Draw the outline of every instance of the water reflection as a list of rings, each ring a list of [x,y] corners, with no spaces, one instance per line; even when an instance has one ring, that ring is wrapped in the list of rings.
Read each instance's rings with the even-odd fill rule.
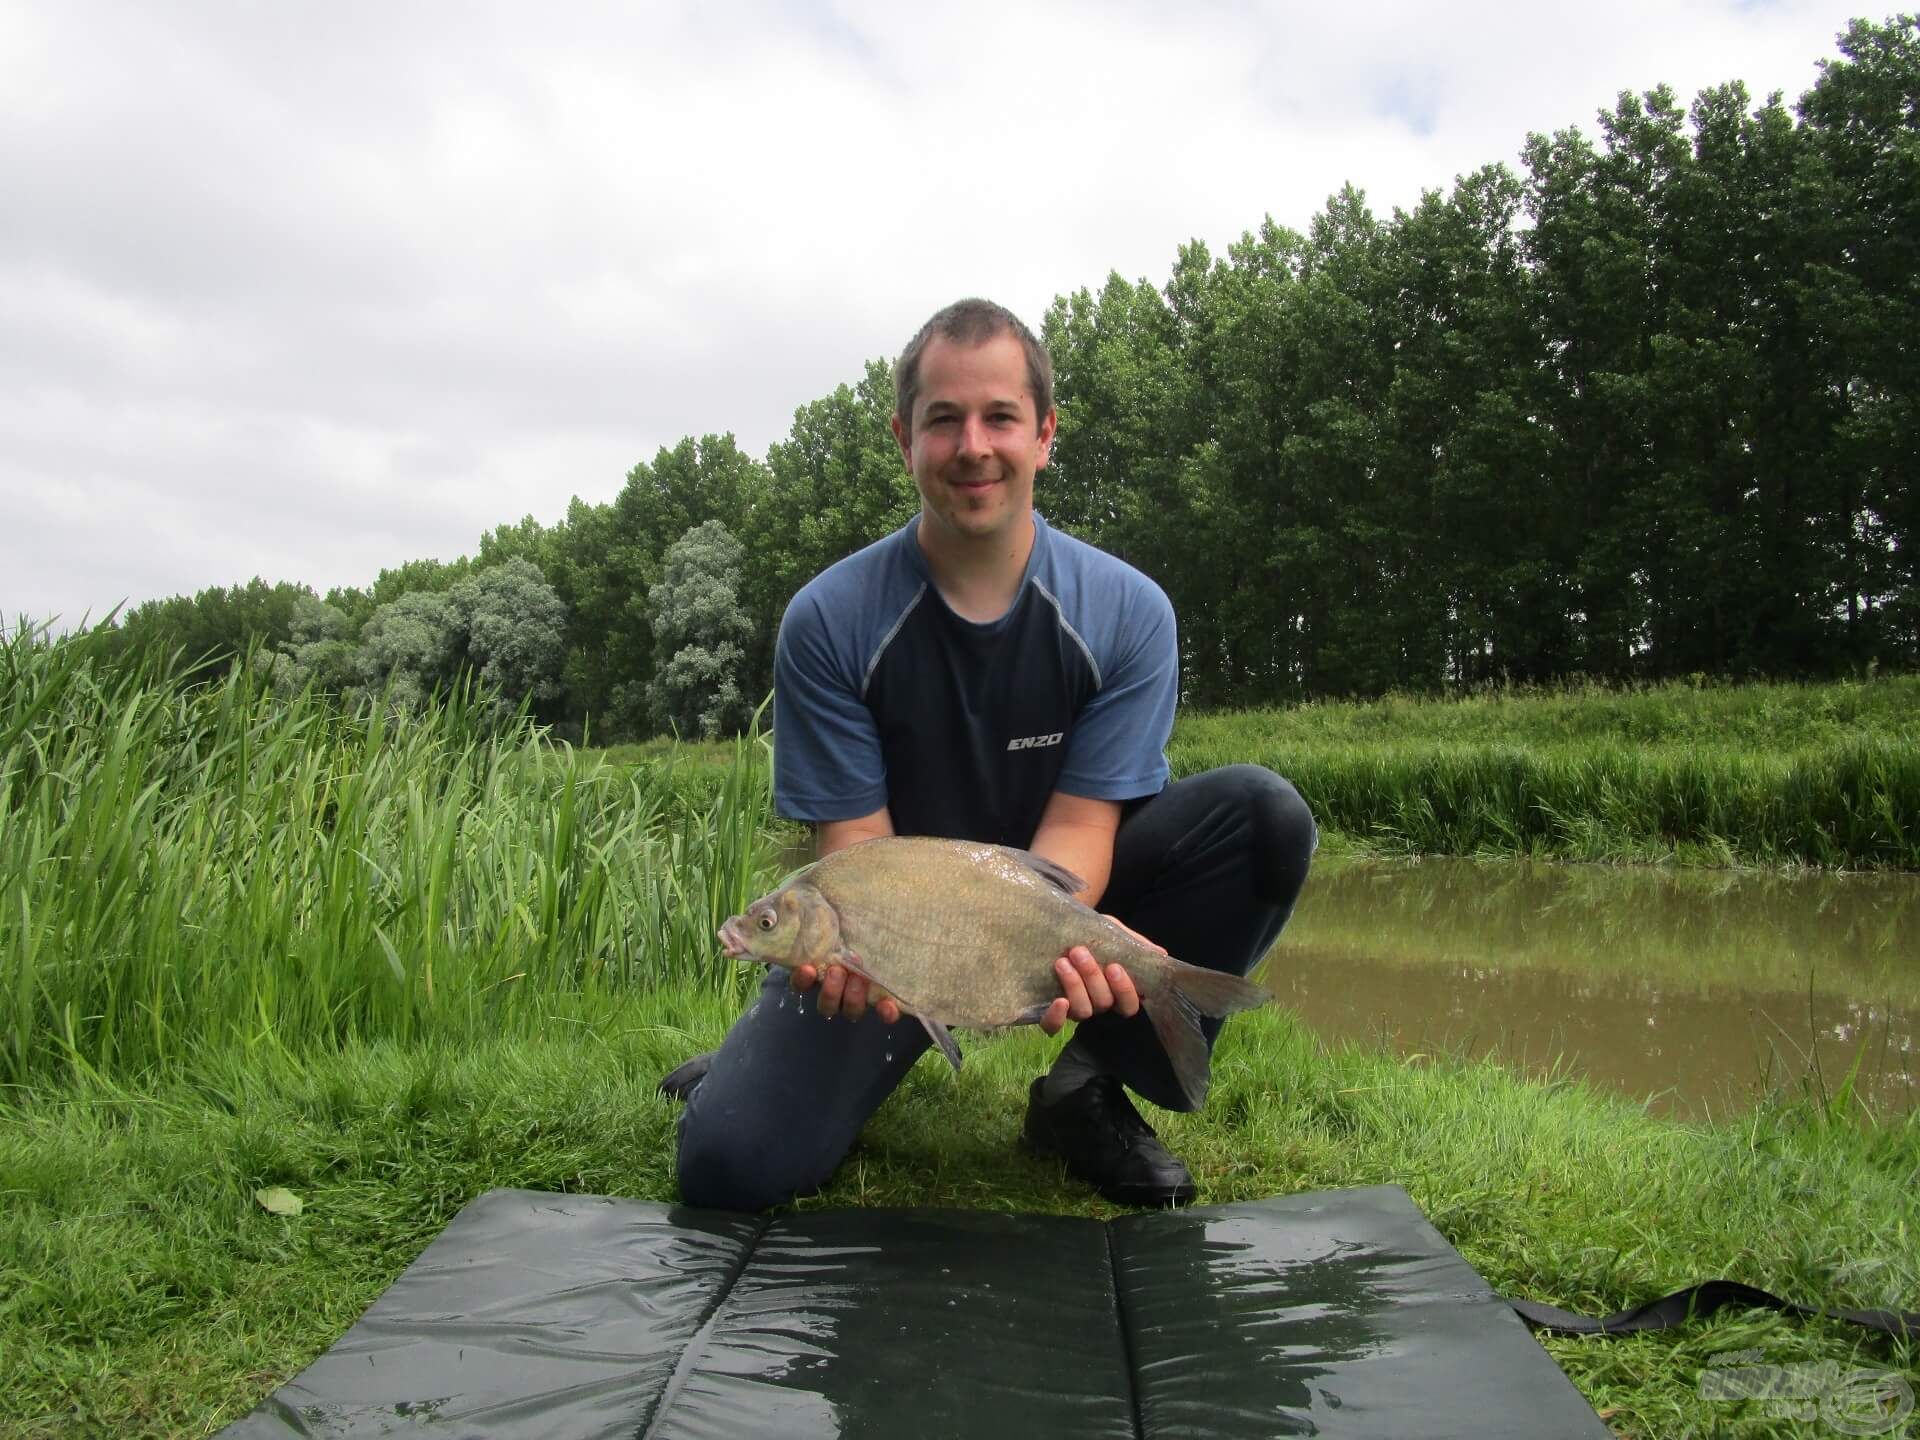
[[[1670,1113],[1701,1114],[1752,1103],[1764,1085],[1815,1075],[1831,1092],[1861,1056],[1859,1089],[1876,1112],[1912,1109],[1920,1093],[1920,877],[1905,875],[1788,875],[1431,860],[1413,863],[1350,863],[1317,870],[1267,968],[1268,984],[1322,1036],[1388,1041],[1403,1052],[1436,1049],[1497,1054],[1539,1072],[1556,1063]]]
[[[1607,1437],[1607,1429],[1488,1288],[1397,1186],[1376,1186],[1174,1213],[1133,1215],[1109,1224],[1129,1349],[1137,1376],[1142,1433],[1207,1439],[1249,1436],[1396,1436],[1417,1433],[1513,1440],[1541,1435]]]

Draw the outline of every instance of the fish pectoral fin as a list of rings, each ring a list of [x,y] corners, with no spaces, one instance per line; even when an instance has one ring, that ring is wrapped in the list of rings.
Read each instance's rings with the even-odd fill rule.
[[[961,1055],[956,1043],[946,1026],[924,1015],[915,1015],[936,1047],[943,1053],[957,1073],[961,1068]]]
[[[894,998],[898,1003],[898,996],[883,980],[872,972],[855,952],[843,948],[831,954],[826,963],[842,965],[849,973],[860,976],[869,982],[869,1003],[884,998]]]
[[[1086,881],[1066,867],[1028,850],[1007,846],[997,846],[1000,851],[1032,870],[1042,878],[1068,895],[1074,895],[1086,888]]]

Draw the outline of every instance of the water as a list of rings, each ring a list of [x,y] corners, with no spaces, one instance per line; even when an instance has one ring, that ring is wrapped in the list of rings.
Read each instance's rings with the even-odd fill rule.
[[[1317,868],[1265,972],[1269,986],[1323,1038],[1387,1043],[1400,1052],[1494,1053],[1538,1075],[1558,1066],[1672,1115],[1719,1115],[1752,1104],[1768,1085],[1809,1082],[1830,1095],[1860,1057],[1857,1090],[1876,1114],[1920,1106],[1920,876],[1740,873],[1429,859],[1425,861],[1328,863]]]

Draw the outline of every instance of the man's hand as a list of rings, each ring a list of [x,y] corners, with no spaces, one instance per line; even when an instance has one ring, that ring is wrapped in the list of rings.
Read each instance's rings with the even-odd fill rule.
[[[819,985],[818,1009],[823,1017],[830,1019],[840,1015],[855,1023],[863,1018],[870,1005],[885,1024],[892,1025],[899,1022],[901,1014],[897,1001],[886,991],[839,964],[828,964],[823,977],[814,965],[806,964],[795,968],[791,975],[790,984],[793,989],[803,994]]]
[[[1129,1018],[1140,1011],[1140,999],[1129,974],[1117,963],[1102,967],[1085,946],[1075,946],[1053,964],[1064,994],[1050,1006],[1039,1025],[1045,1034],[1056,1035],[1070,1018],[1076,1022],[1110,1011]],[[1166,949],[1113,918],[1106,916],[1135,939],[1164,956]]]

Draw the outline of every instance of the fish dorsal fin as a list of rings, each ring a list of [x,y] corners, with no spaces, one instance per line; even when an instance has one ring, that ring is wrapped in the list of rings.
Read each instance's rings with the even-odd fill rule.
[[[1029,868],[1049,883],[1071,896],[1086,888],[1086,881],[1067,868],[1053,861],[1027,850],[1008,846],[995,846],[999,851]]]

